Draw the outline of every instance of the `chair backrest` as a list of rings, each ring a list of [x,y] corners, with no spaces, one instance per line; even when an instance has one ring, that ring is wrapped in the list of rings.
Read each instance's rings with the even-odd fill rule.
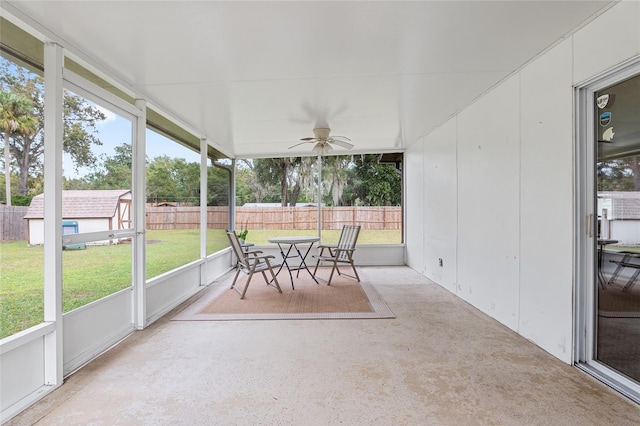
[[[235,232],[227,230],[226,232],[231,246],[237,259],[238,263],[242,265],[244,269],[250,266],[249,265],[245,254],[243,250],[239,240]]]
[[[355,248],[357,241],[359,233],[361,227],[352,225],[344,225],[341,233],[337,247],[338,249],[347,250],[351,250]]]

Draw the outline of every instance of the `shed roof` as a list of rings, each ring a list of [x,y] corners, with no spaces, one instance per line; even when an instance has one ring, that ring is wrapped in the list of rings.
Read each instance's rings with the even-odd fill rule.
[[[69,218],[110,218],[114,216],[121,198],[125,195],[131,193],[131,190],[122,190],[66,190],[62,191],[62,216],[64,219]],[[44,216],[44,193],[34,197],[25,216],[26,219],[42,219]]]

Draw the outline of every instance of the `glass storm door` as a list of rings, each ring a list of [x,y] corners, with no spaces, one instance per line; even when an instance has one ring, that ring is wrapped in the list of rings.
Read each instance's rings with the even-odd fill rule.
[[[596,149],[594,169],[595,173],[594,230],[597,237],[594,253],[595,276],[593,288],[594,316],[593,359],[636,384],[640,384],[640,75],[635,75],[595,91],[592,110]]]

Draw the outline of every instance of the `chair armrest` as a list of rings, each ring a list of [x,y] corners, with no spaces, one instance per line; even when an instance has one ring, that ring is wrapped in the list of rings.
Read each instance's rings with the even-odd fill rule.
[[[275,258],[275,256],[271,255],[265,255],[263,256],[256,256],[246,259],[249,261],[255,261],[266,260]]]
[[[250,267],[258,267],[258,265],[262,264],[266,264],[269,268],[274,267],[281,265],[277,262],[272,262],[268,259],[275,259],[275,256],[271,255],[266,255],[264,256],[258,256],[250,258],[247,258],[247,262],[249,263]]]
[[[344,248],[336,248],[334,249],[333,250],[333,254],[335,257],[339,257],[344,254],[346,254],[350,257],[353,253],[355,250],[355,248],[348,249]]]

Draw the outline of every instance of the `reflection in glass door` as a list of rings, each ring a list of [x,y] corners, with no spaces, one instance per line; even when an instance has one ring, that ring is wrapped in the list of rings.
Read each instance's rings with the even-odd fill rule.
[[[597,147],[595,164],[596,182],[595,206],[597,215],[597,233],[595,290],[594,359],[636,383],[640,383],[640,74],[625,80],[595,92],[593,112]]]

